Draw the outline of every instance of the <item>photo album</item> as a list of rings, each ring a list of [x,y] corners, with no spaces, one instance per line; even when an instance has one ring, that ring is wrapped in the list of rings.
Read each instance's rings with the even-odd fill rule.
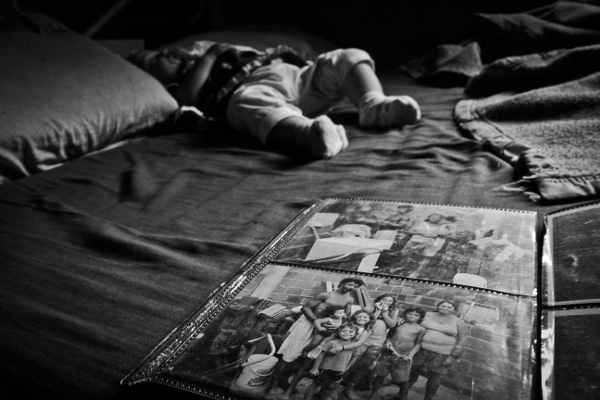
[[[549,399],[584,398],[572,395],[594,389],[577,386],[572,393],[559,394],[554,384],[557,380],[590,385],[600,373],[596,362],[584,359],[588,353],[582,346],[597,346],[594,334],[600,326],[597,288],[600,273],[590,271],[598,251],[593,245],[598,237],[600,210],[596,204],[546,215],[542,254],[538,255],[537,213],[528,211],[362,199],[326,198],[303,211],[220,287],[192,315],[161,342],[121,383],[126,386],[148,383],[161,384],[214,399],[299,400],[531,399],[536,392]]]

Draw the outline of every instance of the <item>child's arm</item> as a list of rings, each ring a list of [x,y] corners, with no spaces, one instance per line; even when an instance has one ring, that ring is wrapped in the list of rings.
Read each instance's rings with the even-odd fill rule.
[[[206,52],[194,65],[189,73],[184,78],[174,94],[174,96],[180,105],[187,105],[192,106],[198,103],[200,96],[200,92],[210,74],[212,68],[218,56],[224,52],[229,47],[222,44],[213,44]]]
[[[339,345],[334,347],[329,351],[334,354],[335,354],[345,350],[352,350],[356,349],[362,345],[366,342],[371,332],[371,331],[365,329],[359,336],[358,340],[349,344]]]
[[[382,313],[382,318],[388,328],[391,329],[397,325],[398,320],[397,315],[398,317],[398,310],[396,309],[391,312],[391,313],[386,310],[385,309]]]

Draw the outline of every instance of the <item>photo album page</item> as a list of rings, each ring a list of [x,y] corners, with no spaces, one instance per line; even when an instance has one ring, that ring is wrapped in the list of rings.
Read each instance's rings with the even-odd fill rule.
[[[144,361],[122,381],[125,386],[150,381],[215,399],[234,398],[265,400],[368,400],[440,398],[449,400],[486,399],[530,399],[534,384],[537,296],[536,213],[526,211],[360,199],[326,198],[304,211],[204,303],[196,313],[156,348]]]

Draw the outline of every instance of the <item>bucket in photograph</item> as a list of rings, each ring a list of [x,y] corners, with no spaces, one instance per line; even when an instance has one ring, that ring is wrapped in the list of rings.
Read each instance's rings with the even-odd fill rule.
[[[268,356],[264,354],[255,354],[257,355],[252,355],[248,358],[248,362],[251,363],[243,368],[236,382],[237,385],[243,388],[259,388],[265,385],[269,376],[271,375],[278,360],[278,358],[272,356]]]

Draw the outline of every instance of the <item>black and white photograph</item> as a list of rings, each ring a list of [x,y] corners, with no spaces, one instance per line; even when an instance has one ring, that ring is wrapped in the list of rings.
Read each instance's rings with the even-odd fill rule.
[[[598,203],[566,210],[547,215],[548,239],[545,244],[549,246],[548,253],[549,257],[544,264],[546,285],[546,301],[551,305],[573,305],[589,303],[600,303],[600,292],[598,288],[600,284],[600,229],[600,205]]]
[[[194,335],[185,348],[162,368],[161,373],[170,379],[223,393],[261,400],[328,400],[441,399],[445,400],[490,399],[530,399],[532,363],[529,358],[533,327],[532,300],[439,284],[352,274],[268,263],[204,329]]]
[[[600,373],[600,364],[597,356],[600,351],[600,343],[597,338],[600,327],[600,309],[596,307],[589,308],[550,310],[544,313],[544,323],[542,339],[543,351],[542,365],[543,391],[543,400],[566,400],[595,399],[600,398],[600,387],[598,380]]]
[[[600,0],[22,0],[0,0],[0,400],[194,400],[541,400],[540,368],[541,316],[546,311],[600,306],[599,209],[582,207],[600,201]],[[554,385],[595,384],[600,378],[580,372],[588,380],[557,379]],[[600,360],[595,337],[585,336],[594,359]],[[551,234],[554,255],[544,246]],[[339,311],[327,308],[347,299]]]
[[[280,262],[308,265],[345,270],[454,283],[487,288],[512,293],[532,295],[535,285],[536,269],[535,214],[519,211],[462,207],[456,206],[345,199],[329,199],[274,259]]]

